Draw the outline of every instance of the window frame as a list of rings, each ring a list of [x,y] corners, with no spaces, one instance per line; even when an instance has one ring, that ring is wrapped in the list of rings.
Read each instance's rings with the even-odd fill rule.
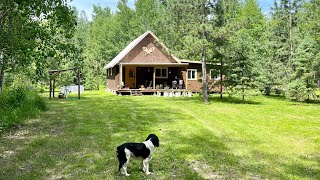
[[[187,80],[197,80],[198,79],[197,74],[197,69],[187,69]],[[192,71],[190,72],[194,71],[195,73],[195,77],[194,78],[190,77],[192,78],[189,78],[189,71]],[[192,72],[191,75],[192,77]]]
[[[155,67],[155,78],[160,79],[167,79],[168,77],[168,67]],[[160,76],[157,76],[156,72],[157,70],[158,68],[160,71]],[[162,73],[164,68],[165,70],[166,68],[166,73],[164,77]]]

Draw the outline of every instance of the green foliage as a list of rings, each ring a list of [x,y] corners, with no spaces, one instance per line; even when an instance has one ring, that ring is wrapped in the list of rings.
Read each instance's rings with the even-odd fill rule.
[[[66,63],[72,58],[76,59],[76,50],[70,40],[73,36],[75,24],[75,17],[71,8],[66,3],[64,0],[47,0],[43,1],[33,0],[28,1],[10,0],[11,1],[5,0],[0,2],[0,38],[1,42],[0,47],[0,93],[5,77],[5,73],[19,74],[19,73],[30,76],[28,77],[34,84],[45,81],[48,77],[47,70],[59,68],[66,64],[76,64],[76,62],[70,63]]]
[[[296,79],[296,80],[292,82],[288,85],[288,89],[285,94],[287,98],[291,100],[296,101],[302,102],[307,100],[308,98],[309,100],[309,95],[311,91],[311,89],[306,87],[305,84],[305,82],[301,79]]]
[[[0,133],[5,130],[14,126],[16,126],[31,118],[35,118],[40,111],[44,111],[48,109],[45,100],[38,93],[33,90],[27,87],[21,86],[13,86],[5,89],[0,97],[0,112],[1,116],[0,121]]]
[[[320,78],[320,46],[319,15],[320,3],[315,0],[306,1],[298,0],[287,0],[275,1],[269,15],[263,14],[257,0],[233,1],[218,0],[214,1],[202,0],[191,1],[159,0],[136,0],[134,8],[129,7],[127,0],[118,1],[117,10],[113,13],[109,7],[93,6],[93,20],[89,21],[84,12],[79,12],[74,8],[69,7],[64,0],[46,0],[45,3],[34,0],[27,1],[5,0],[0,2],[0,92],[3,82],[10,85],[17,74],[22,74],[28,77],[29,84],[48,84],[48,69],[62,69],[77,66],[81,67],[83,83],[87,89],[98,89],[105,81],[104,65],[111,61],[126,45],[139,35],[148,30],[152,30],[170,50],[174,54],[182,59],[197,60],[205,59],[213,64],[218,63],[222,64],[219,71],[225,78],[221,83],[228,88],[242,92],[257,87],[266,94],[283,92],[290,89],[289,84],[298,81],[305,84],[306,89],[314,89]],[[74,74],[71,72],[60,75],[56,79],[56,86],[73,84]]]
[[[219,82],[234,92],[246,95],[245,91],[257,87],[268,96],[272,93],[280,94],[289,89],[288,85],[300,77],[302,67],[304,76],[311,77],[305,81],[307,88],[314,87],[319,79],[320,75],[319,67],[320,61],[318,57],[320,57],[318,43],[318,11],[319,3],[315,1],[303,2],[299,0],[290,0],[276,1],[272,8],[269,18],[264,15],[256,0],[236,1],[226,1],[222,0],[214,1],[199,0],[195,1],[179,1],[169,0],[165,1],[153,0],[136,0],[134,9],[129,8],[126,0],[121,0],[118,4],[116,13],[111,13],[109,8],[94,7],[94,17],[92,22],[87,22],[79,18],[80,25],[79,34],[87,34],[83,42],[85,62],[85,84],[90,89],[95,89],[104,81],[103,66],[113,58],[130,42],[140,34],[148,30],[155,32],[171,51],[181,59],[202,60],[204,44],[206,48],[206,57],[209,62],[222,64],[218,72],[227,78]]]

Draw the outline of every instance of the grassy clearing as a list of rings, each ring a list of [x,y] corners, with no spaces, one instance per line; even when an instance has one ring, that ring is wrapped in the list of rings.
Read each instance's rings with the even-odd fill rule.
[[[150,168],[154,173],[147,177],[140,171],[138,161],[131,161],[129,167],[130,179],[268,179],[320,179],[320,104],[308,104],[289,102],[280,98],[270,97],[255,97],[246,104],[241,104],[236,100],[221,99],[212,96],[209,105],[204,105],[198,95],[191,98],[169,98],[149,96],[137,97],[124,96],[120,97],[103,92],[85,92],[80,100],[54,100],[49,102],[50,110],[24,124],[21,129],[3,135],[0,139],[0,179],[57,179],[61,178],[70,179],[128,179],[119,175],[117,171],[117,160],[115,154],[116,146],[126,141],[143,141],[150,132],[158,135],[160,139],[160,146],[151,162]]]

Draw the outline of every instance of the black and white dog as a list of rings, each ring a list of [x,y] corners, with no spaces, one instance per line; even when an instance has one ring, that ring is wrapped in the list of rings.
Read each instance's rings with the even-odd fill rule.
[[[141,165],[144,172],[148,175],[150,174],[149,169],[149,162],[151,159],[155,149],[155,147],[159,147],[159,138],[154,134],[150,134],[144,142],[140,143],[136,143],[128,142],[130,143],[125,143],[117,147],[117,155],[119,162],[119,171],[127,176],[130,176],[127,172],[127,168],[129,161],[130,157],[140,158],[142,160]]]

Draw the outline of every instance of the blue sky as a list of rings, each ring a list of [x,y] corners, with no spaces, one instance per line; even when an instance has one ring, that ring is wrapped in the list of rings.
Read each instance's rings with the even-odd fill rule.
[[[67,1],[69,2],[68,4],[76,7],[78,11],[85,11],[86,15],[87,15],[89,20],[93,19],[91,17],[91,16],[93,9],[93,4],[102,6],[100,7],[104,7],[108,6],[114,13],[116,11],[117,7],[118,0],[72,0],[70,3],[70,0]],[[136,0],[128,0],[128,4],[130,7],[134,7],[134,1]]]
[[[80,11],[84,10],[90,21],[92,19],[91,16],[93,9],[93,4],[100,5],[101,7],[105,7],[107,6],[114,12],[116,11],[117,7],[118,0],[72,0],[70,3],[70,0],[68,0],[69,2],[68,4],[72,6],[74,6]],[[267,14],[270,10],[270,6],[273,5],[274,0],[258,0],[259,3],[263,12],[263,13]],[[134,1],[136,0],[128,0],[128,4],[130,7],[134,7]]]

